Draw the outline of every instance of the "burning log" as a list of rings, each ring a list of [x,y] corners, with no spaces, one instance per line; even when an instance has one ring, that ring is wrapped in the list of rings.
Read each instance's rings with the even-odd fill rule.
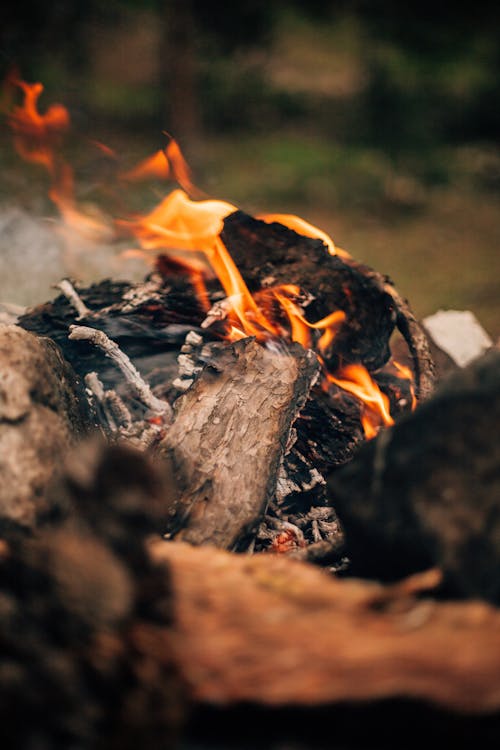
[[[494,437],[500,416],[500,352],[492,350],[444,381],[433,397],[413,414],[360,449],[353,461],[331,474],[329,481],[329,496],[339,514],[346,536],[353,572],[360,576],[393,580],[436,564],[444,571],[443,591],[454,597],[481,597],[500,604],[500,585],[498,574],[500,567],[500,484],[498,444]]]
[[[251,289],[280,284],[296,284],[312,293],[313,297],[307,308],[311,318],[320,319],[337,309],[346,312],[346,324],[339,330],[329,351],[325,353],[325,361],[334,370],[342,361],[363,363],[370,371],[379,370],[390,358],[389,340],[396,324],[410,348],[416,379],[416,387],[419,398],[429,397],[433,387],[433,366],[427,338],[408,305],[387,278],[347,256],[331,255],[322,240],[304,236],[276,222],[268,224],[239,211],[225,218],[221,237]]]
[[[0,514],[3,523],[12,523],[28,528],[34,526],[38,518],[49,511],[45,495],[46,488],[68,447],[84,436],[91,427],[90,415],[85,409],[86,403],[82,386],[69,364],[64,360],[57,346],[49,339],[37,337],[15,326],[0,326]]]
[[[243,541],[259,522],[270,501],[275,495],[280,463],[290,438],[290,430],[309,393],[312,381],[318,377],[319,367],[315,354],[297,345],[278,351],[266,350],[250,338],[227,347],[216,363],[217,370],[207,367],[186,394],[176,401],[174,420],[159,449],[169,456],[181,477],[184,490],[172,510],[171,528],[182,527],[178,537],[196,544],[210,543],[229,549]]]

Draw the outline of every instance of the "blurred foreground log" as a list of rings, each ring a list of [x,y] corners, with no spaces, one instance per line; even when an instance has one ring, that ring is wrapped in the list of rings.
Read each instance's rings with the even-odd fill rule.
[[[172,580],[174,619],[172,630],[174,659],[195,701],[228,706],[243,702],[272,706],[297,705],[308,706],[401,697],[418,699],[459,712],[482,713],[500,711],[500,611],[482,602],[444,603],[417,596],[419,589],[435,586],[439,577],[436,570],[388,587],[360,580],[339,580],[310,565],[270,555],[246,556],[172,542],[158,542],[151,547],[154,560],[168,562]]]
[[[0,515],[4,523],[10,522],[26,527],[33,526],[37,517],[48,510],[44,497],[46,487],[68,447],[85,434],[89,427],[89,420],[85,410],[81,384],[70,366],[63,358],[58,347],[49,339],[37,337],[15,326],[0,326]]]
[[[152,560],[145,547],[149,535],[161,528],[165,502],[171,490],[168,475],[157,471],[143,454],[122,446],[109,447],[94,440],[83,442],[65,461],[58,479],[47,491],[47,500],[57,512],[33,535],[19,535],[6,527],[0,541],[0,733],[5,750],[134,750],[138,747],[172,749],[183,713],[183,687],[173,668],[168,635],[171,618],[170,580],[166,565]]]

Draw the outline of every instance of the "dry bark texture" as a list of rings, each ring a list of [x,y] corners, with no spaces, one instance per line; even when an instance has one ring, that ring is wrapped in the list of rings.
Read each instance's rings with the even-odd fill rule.
[[[3,522],[10,522],[28,527],[34,524],[37,516],[47,510],[44,495],[45,489],[68,446],[84,435],[89,426],[88,418],[83,409],[84,398],[79,398],[81,386],[69,364],[64,360],[58,348],[51,340],[37,337],[15,326],[0,326],[0,514]]]
[[[174,603],[173,643],[176,662],[196,702],[224,705],[246,702],[275,706],[296,704],[308,706],[401,697],[424,700],[455,711],[470,713],[486,713],[500,710],[500,610],[476,601],[445,603],[415,596],[417,589],[435,585],[438,571],[430,571],[420,579],[410,579],[390,587],[359,580],[337,580],[313,566],[271,555],[237,556],[221,551],[175,543],[156,542],[152,549],[153,557],[170,563]]]
[[[172,529],[183,527],[178,536],[194,544],[210,543],[223,548],[231,548],[239,538],[256,525],[275,491],[280,461],[286,448],[292,424],[305,401],[318,370],[317,359],[313,353],[295,345],[281,352],[272,351],[261,346],[250,338],[227,348],[217,365],[218,369],[207,367],[188,392],[176,402],[174,421],[161,445],[161,451],[171,458],[184,489],[179,500],[171,509]]]
[[[330,500],[338,513],[345,532],[348,551],[353,571],[360,576],[393,580],[437,564],[444,572],[443,589],[451,596],[482,597],[500,604],[500,456],[497,436],[500,419],[500,351],[493,350],[444,381],[435,395],[412,414],[362,447],[353,461],[333,473],[328,482]]]

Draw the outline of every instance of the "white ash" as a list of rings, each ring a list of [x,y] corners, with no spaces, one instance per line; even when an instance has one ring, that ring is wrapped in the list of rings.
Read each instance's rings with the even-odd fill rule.
[[[201,328],[205,329],[210,327],[214,323],[218,321],[225,320],[232,306],[231,298],[225,298],[217,302],[216,301],[208,312],[206,317],[201,324]]]

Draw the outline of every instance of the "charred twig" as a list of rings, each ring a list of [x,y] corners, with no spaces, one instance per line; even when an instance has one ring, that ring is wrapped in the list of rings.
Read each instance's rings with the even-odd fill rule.
[[[132,418],[128,409],[119,395],[113,390],[105,390],[102,383],[95,372],[91,372],[86,375],[84,379],[87,387],[90,391],[101,408],[107,427],[111,433],[118,433],[121,427],[128,429],[132,423]]]
[[[59,289],[73,306],[78,314],[77,319],[80,320],[91,316],[92,312],[85,304],[74,287],[70,280],[66,278],[58,282],[55,287]]]
[[[152,411],[170,418],[171,414],[171,406],[166,402],[156,397],[152,392],[150,387],[144,380],[131,361],[115,342],[110,339],[104,332],[91,327],[72,325],[70,329],[69,340],[87,341],[99,347],[120,369],[128,382],[133,388],[143,403]]]

